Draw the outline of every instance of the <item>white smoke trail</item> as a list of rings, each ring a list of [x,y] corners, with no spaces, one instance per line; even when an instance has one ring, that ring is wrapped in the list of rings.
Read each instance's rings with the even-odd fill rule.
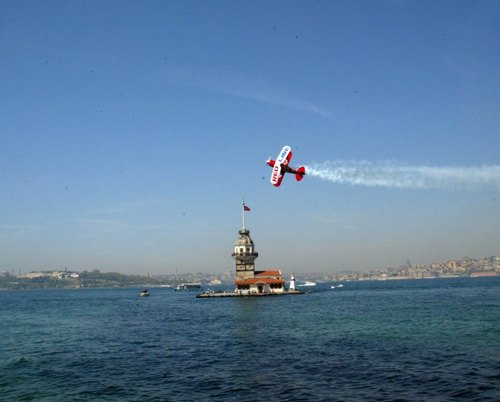
[[[407,166],[389,161],[374,162],[364,161],[329,161],[321,163],[314,163],[306,167],[307,175],[315,177],[335,183],[374,187],[429,189],[433,188],[440,189],[465,189],[489,185],[500,185],[500,165],[495,165],[475,167],[442,167],[420,166]]]

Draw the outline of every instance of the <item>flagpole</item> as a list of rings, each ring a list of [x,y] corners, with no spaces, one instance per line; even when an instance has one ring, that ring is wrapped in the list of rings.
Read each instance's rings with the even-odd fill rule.
[[[244,196],[242,198],[242,211],[243,225],[243,229],[245,229],[245,207],[244,209],[245,205]]]

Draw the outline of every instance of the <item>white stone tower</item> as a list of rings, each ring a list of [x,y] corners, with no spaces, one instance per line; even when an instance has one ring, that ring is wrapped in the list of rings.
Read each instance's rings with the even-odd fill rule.
[[[255,265],[254,260],[258,257],[258,253],[255,251],[255,247],[253,241],[250,236],[250,231],[245,228],[245,212],[250,210],[243,201],[242,209],[243,219],[243,226],[239,231],[239,237],[235,244],[234,250],[232,256],[236,262],[236,280],[242,280],[252,278],[255,276]]]

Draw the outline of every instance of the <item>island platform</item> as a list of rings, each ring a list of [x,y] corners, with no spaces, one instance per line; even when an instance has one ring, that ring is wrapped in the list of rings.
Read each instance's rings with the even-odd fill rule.
[[[244,293],[240,292],[220,291],[205,291],[196,295],[197,298],[213,298],[234,297],[256,297],[277,296],[294,295],[305,294],[309,292],[298,290],[287,290],[279,293]]]

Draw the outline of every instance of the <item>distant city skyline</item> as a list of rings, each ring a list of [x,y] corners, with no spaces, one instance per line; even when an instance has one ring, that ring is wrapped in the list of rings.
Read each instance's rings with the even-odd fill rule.
[[[89,271],[57,270],[36,271],[24,274],[9,273],[0,271],[0,290],[19,290],[64,288],[68,289],[83,288],[150,287],[171,287],[186,283],[193,284],[188,290],[203,291],[210,293],[206,297],[219,297],[228,296],[226,290],[221,294],[213,294],[213,287],[233,285],[249,285],[253,282],[245,283],[248,279],[241,280],[241,272],[236,264],[235,270],[222,273],[204,273],[200,272],[192,273],[152,275],[129,275],[113,272],[102,272],[97,269]],[[344,286],[337,282],[352,281],[375,281],[429,279],[472,278],[500,278],[500,256],[491,256],[478,258],[464,257],[459,260],[450,260],[443,262],[434,262],[428,265],[420,264],[413,265],[408,262],[404,265],[362,272],[324,272],[290,273],[279,271],[260,271],[263,280],[275,275],[278,281],[288,281],[289,287],[284,284],[284,290],[292,287],[292,278],[299,281],[298,286],[314,286],[318,283],[328,283],[331,289],[339,289]],[[178,290],[187,290],[182,285]],[[244,286],[242,290],[250,290]],[[201,285],[206,285],[204,290]]]
[[[495,1],[457,2],[453,1],[265,2],[203,2],[195,1],[143,2],[93,1],[80,2],[11,2],[0,4],[0,40],[2,88],[0,100],[0,271],[73,268],[143,274],[231,271],[234,267],[231,253],[241,225],[241,196],[252,210],[246,214],[246,224],[256,245],[258,269],[274,268],[289,272],[320,272],[361,271],[398,265],[410,260],[423,264],[468,256],[500,255],[500,135],[498,76],[500,3]],[[278,190],[269,183],[268,156],[274,158],[284,144],[294,151],[292,165],[306,165],[310,171],[300,183],[287,176]]]

